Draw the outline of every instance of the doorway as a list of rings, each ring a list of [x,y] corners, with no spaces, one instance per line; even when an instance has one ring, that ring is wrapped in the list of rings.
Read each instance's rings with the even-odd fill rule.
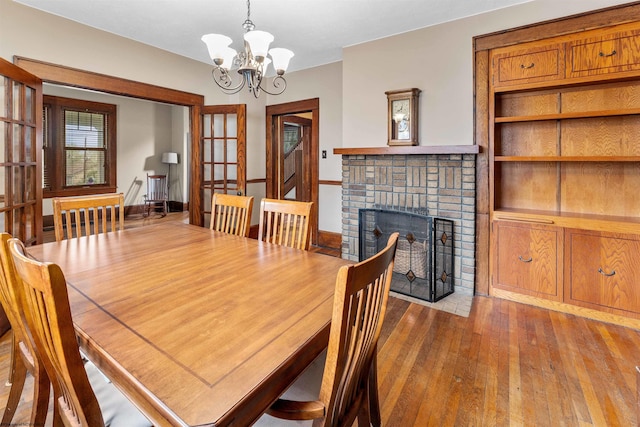
[[[318,201],[319,183],[318,160],[319,138],[319,98],[268,106],[266,110],[266,197],[270,198],[303,201],[312,201],[311,238],[312,245],[317,243],[318,227]]]

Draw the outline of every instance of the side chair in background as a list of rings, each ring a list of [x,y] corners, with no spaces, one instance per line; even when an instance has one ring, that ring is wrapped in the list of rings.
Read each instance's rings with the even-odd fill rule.
[[[299,249],[308,250],[310,245],[310,229],[309,225],[310,221],[311,209],[313,202],[304,202],[264,198],[261,202],[258,240]]]
[[[244,196],[214,193],[212,201],[210,229],[239,236],[248,237],[250,230],[250,224],[254,198],[251,196]]]
[[[91,196],[73,197],[59,197],[53,198],[54,220],[55,235],[56,241],[119,230],[124,230],[124,197],[122,193]]]

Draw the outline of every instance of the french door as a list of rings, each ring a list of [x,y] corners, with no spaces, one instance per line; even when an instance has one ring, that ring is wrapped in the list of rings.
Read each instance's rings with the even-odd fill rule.
[[[199,209],[201,213],[199,225],[208,225],[210,221],[212,193],[236,194],[241,195],[246,194],[246,104],[232,105],[206,106],[202,107],[200,133],[198,140],[198,146],[193,151],[198,157],[198,166],[194,171],[194,185],[198,183],[200,196]]]
[[[42,80],[0,57],[0,229],[18,238],[28,245],[42,243],[42,177],[41,173],[42,143]]]

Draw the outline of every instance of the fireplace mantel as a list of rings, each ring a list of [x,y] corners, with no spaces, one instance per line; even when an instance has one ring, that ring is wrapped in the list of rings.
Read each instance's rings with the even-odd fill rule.
[[[429,146],[408,146],[364,147],[340,148],[334,148],[334,154],[343,155],[410,155],[414,154],[418,155],[431,154],[477,154],[481,151],[479,145],[431,145]]]

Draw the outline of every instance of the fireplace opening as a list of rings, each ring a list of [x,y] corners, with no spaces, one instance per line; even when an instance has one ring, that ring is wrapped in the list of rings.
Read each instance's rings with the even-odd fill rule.
[[[390,235],[397,231],[399,235],[391,286],[392,291],[430,302],[435,302],[454,292],[454,274],[453,221],[414,213],[380,209],[359,209],[359,257],[361,261],[375,254],[385,246]]]

